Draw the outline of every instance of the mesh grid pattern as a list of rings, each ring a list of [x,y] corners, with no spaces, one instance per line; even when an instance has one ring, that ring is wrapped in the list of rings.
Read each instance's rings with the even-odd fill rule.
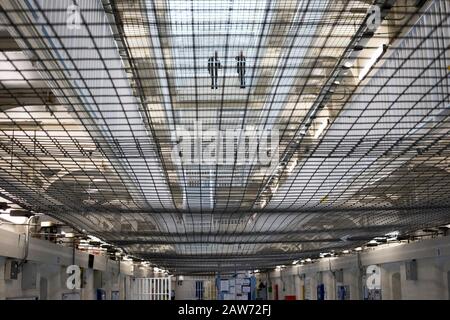
[[[370,1],[268,0],[237,1],[233,0],[157,0],[83,1],[3,0],[1,6],[0,97],[0,196],[31,210],[43,212],[124,248],[127,252],[179,273],[187,272],[267,268],[330,251],[356,247],[374,238],[395,231],[402,233],[450,222],[449,149],[449,40],[450,4],[446,1],[429,1],[420,8],[414,6],[415,1],[375,1],[381,8],[382,25],[373,33],[368,29]],[[278,165],[274,168],[256,163],[195,164],[176,162],[173,158],[177,130],[200,125],[203,130],[241,131],[249,127],[279,132]],[[220,63],[214,89],[208,68],[208,60],[215,55]],[[245,57],[244,86],[235,62],[239,55]],[[383,53],[375,64],[372,56],[382,48]],[[245,144],[245,139],[238,135],[237,144]]]

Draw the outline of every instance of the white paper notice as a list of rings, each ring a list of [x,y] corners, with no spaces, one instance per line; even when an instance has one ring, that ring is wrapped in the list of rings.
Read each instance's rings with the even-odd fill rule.
[[[227,280],[221,280],[220,283],[220,290],[223,291],[228,291],[229,289],[229,281]]]

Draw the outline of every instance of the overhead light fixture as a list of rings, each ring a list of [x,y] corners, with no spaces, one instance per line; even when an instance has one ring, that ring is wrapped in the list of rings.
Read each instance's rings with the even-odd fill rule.
[[[267,202],[264,198],[260,203],[260,207],[263,208],[266,206]]]
[[[391,232],[384,235],[389,238],[395,237],[398,237],[399,233],[399,231],[395,231]]]
[[[300,260],[296,260],[292,262],[293,265],[297,265],[299,261]]]
[[[343,254],[347,254],[350,253],[350,250],[343,250],[342,252]]]
[[[271,191],[273,194],[276,193],[279,187],[279,186],[278,182],[277,184],[271,187]]]
[[[287,167],[287,172],[290,173],[293,171],[296,166],[298,162],[297,158],[296,160],[295,158],[294,161],[290,161],[289,165]]]
[[[362,251],[362,247],[357,247],[353,250],[358,252],[361,251]]]
[[[375,240],[370,240],[367,244],[368,247],[373,247],[378,246],[378,242]]]
[[[328,124],[328,118],[324,118],[324,120],[323,118],[321,123],[320,121],[320,125],[316,130],[314,137],[314,139],[318,139],[321,135],[327,126]]]
[[[377,237],[373,240],[377,240],[375,241],[379,244],[385,243],[387,242],[387,238],[385,237]]]
[[[306,262],[311,262],[313,260],[310,258],[305,259]]]
[[[97,237],[90,235],[88,235],[88,238],[91,240],[99,242],[102,242],[101,239],[100,239]]]
[[[353,62],[348,61],[344,63],[342,67],[342,68],[347,70],[353,67]]]
[[[1,217],[2,219],[9,222],[13,224],[25,224],[28,219],[27,217],[21,216],[12,216],[8,214],[10,213],[1,213],[2,216]]]
[[[392,241],[396,241],[398,240],[399,232],[397,231],[395,231],[393,232],[388,233],[384,236],[386,236],[386,241],[388,242]]]
[[[363,80],[372,68],[386,51],[387,47],[385,44],[383,44],[375,50],[373,54],[359,74],[359,81]]]
[[[43,228],[53,227],[54,225],[55,224],[51,221],[42,221],[40,225]]]

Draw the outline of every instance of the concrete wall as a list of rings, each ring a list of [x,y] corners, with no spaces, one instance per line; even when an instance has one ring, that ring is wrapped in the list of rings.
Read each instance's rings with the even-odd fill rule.
[[[134,269],[131,263],[113,261],[103,256],[95,256],[93,269],[88,267],[89,254],[76,250],[74,258],[73,249],[45,241],[31,238],[27,262],[21,267],[21,271],[18,275],[18,279],[14,280],[5,279],[5,268],[7,259],[21,260],[24,256],[24,235],[0,228],[0,299],[33,298],[58,300],[62,299],[63,294],[79,292],[81,299],[89,300],[96,299],[96,289],[100,288],[105,290],[107,299],[111,299],[112,291],[119,291],[119,299],[126,299],[131,297],[131,286]],[[83,269],[82,286],[81,290],[68,290],[66,284],[67,276],[66,271],[67,265],[76,264]]]
[[[449,277],[450,273],[450,237],[441,238],[388,247],[376,248],[364,252],[358,255],[349,255],[333,258],[323,258],[317,262],[299,266],[290,266],[285,269],[270,271],[268,283],[272,285],[272,292],[268,297],[273,300],[275,296],[275,286],[278,285],[278,294],[280,301],[288,295],[294,295],[301,300],[308,298],[313,300],[317,299],[317,285],[323,283],[325,287],[325,300],[337,300],[337,289],[336,270],[342,270],[342,284],[350,286],[350,300],[356,300],[363,299],[363,274],[368,266],[374,264],[381,267],[381,287],[383,300],[402,299],[406,300],[429,299],[438,299],[443,300],[450,299]],[[406,262],[415,259],[417,264],[417,280],[407,280],[406,271]]]
[[[298,299],[317,299],[316,287],[321,282],[325,287],[325,299],[332,300],[337,299],[336,289],[337,285],[336,271],[342,270],[342,283],[350,287],[349,299],[356,300],[363,298],[363,285],[362,276],[367,266],[376,264],[381,268],[381,287],[383,300],[399,299],[450,299],[450,236],[436,239],[369,250],[356,255],[347,255],[335,258],[325,258],[313,263],[300,266],[290,266],[284,270],[273,271],[268,274],[259,274],[259,278],[270,285],[273,290],[268,295],[269,299],[274,299],[275,295],[274,289],[277,284],[279,299],[284,299],[288,295],[294,295]],[[73,292],[66,288],[66,266],[73,264],[73,258],[76,264],[83,268],[83,288],[78,291],[82,299],[96,299],[96,288],[103,288],[110,300],[112,291],[120,291],[120,299],[131,299],[133,277],[152,277],[156,276],[149,267],[133,265],[125,262],[118,263],[103,256],[96,256],[93,268],[88,268],[88,254],[76,251],[74,257],[72,249],[41,240],[31,238],[28,257],[17,280],[5,280],[5,264],[8,259],[22,260],[24,252],[24,238],[22,234],[0,228],[0,299],[23,298],[35,297],[58,300],[65,293]],[[174,277],[172,284],[177,300],[195,300],[195,281],[204,281],[204,299],[216,299],[216,293],[214,277],[202,277],[184,276],[183,284],[179,284]],[[405,262],[416,259],[418,280],[407,280]],[[29,279],[34,279],[31,285]],[[29,280],[23,282],[24,277]]]
[[[101,277],[101,286],[95,286],[94,269],[84,269],[82,290],[69,290],[66,286],[67,275],[65,266],[33,262],[30,261],[25,264],[17,280],[5,280],[5,257],[0,257],[0,299],[28,298],[35,297],[40,299],[55,300],[61,300],[64,293],[68,293],[79,292],[82,300],[92,300],[96,299],[96,289],[101,288],[105,290],[107,299],[111,299],[111,291],[119,291],[120,295],[120,299],[125,299],[126,290],[125,289],[125,279],[128,277],[122,274],[118,276],[113,269],[108,267],[105,271],[95,270]],[[24,285],[23,277],[26,275],[30,278],[36,279],[34,288],[30,288]],[[28,265],[34,265],[35,273],[27,271]],[[131,289],[128,282],[128,291],[132,290]]]

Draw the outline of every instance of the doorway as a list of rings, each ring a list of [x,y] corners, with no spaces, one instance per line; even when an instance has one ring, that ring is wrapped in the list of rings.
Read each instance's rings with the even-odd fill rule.
[[[204,282],[200,280],[201,281],[195,281],[195,296],[197,300],[203,300],[204,296]]]
[[[401,286],[401,277],[399,272],[397,272],[392,275],[392,284],[391,282],[392,288],[392,299],[395,300],[400,300],[402,299]]]
[[[274,300],[279,300],[279,295],[278,288],[279,290],[278,284],[275,284],[274,287]]]
[[[48,282],[46,278],[44,277],[40,277],[40,300],[47,300],[48,284]]]

